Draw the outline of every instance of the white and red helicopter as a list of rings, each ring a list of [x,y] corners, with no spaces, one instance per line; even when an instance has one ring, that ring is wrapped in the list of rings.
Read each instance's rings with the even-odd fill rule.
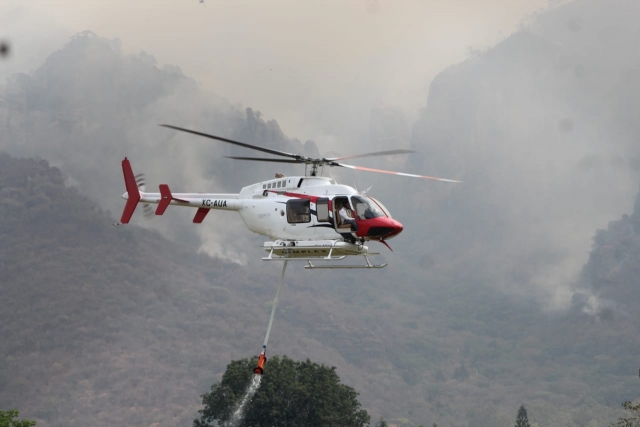
[[[331,178],[318,175],[318,169],[325,166],[338,167],[456,183],[461,181],[356,166],[342,163],[343,160],[368,157],[414,153],[410,150],[400,149],[333,158],[313,158],[262,147],[170,125],[160,125],[168,128],[279,156],[284,158],[227,157],[238,160],[305,164],[305,176],[284,176],[277,173],[275,178],[243,187],[238,194],[208,193],[172,193],[167,184],[160,184],[158,193],[141,192],[127,157],[122,162],[126,191],[121,197],[127,200],[120,222],[124,224],[128,223],[138,204],[157,204],[155,215],[162,215],[169,205],[197,208],[193,223],[202,223],[210,210],[237,211],[250,231],[270,237],[273,241],[265,242],[264,247],[268,254],[263,260],[304,260],[308,262],[307,268],[382,268],[388,264],[374,265],[367,256],[372,254],[364,243],[368,241],[378,241],[390,248],[385,241],[402,233],[403,225],[392,218],[390,213],[382,203],[374,198],[360,193],[352,187],[338,184]],[[328,265],[316,265],[311,261],[338,261],[352,255],[364,256],[365,265],[343,265],[332,263]],[[344,223],[339,211],[349,205],[353,208],[350,213],[355,222],[351,224]]]

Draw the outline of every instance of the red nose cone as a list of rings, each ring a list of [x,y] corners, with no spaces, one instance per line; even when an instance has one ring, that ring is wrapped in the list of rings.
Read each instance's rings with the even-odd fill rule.
[[[403,230],[403,225],[399,222],[395,220],[391,220],[394,224],[394,233],[391,235],[394,236],[400,234]]]
[[[363,226],[357,235],[362,235],[374,240],[381,240],[390,238],[395,236],[402,232],[403,228],[402,224],[395,220],[390,218],[382,217],[384,218],[376,218],[364,221],[362,220]]]

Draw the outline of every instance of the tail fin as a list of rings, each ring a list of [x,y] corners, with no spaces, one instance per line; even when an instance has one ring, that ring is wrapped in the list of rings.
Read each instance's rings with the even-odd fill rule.
[[[157,215],[162,215],[165,211],[173,199],[171,192],[167,184],[162,184],[159,186],[161,197],[158,206],[155,213]]]
[[[127,195],[127,201],[121,217],[120,222],[124,224],[128,223],[133,214],[138,203],[141,197],[129,160],[126,158],[122,161],[122,165]]]

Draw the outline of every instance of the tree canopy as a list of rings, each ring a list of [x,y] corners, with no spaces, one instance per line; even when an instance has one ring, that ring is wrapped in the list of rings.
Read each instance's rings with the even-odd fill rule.
[[[368,425],[370,417],[357,400],[358,393],[351,387],[341,384],[335,368],[317,364],[308,359],[303,362],[284,357],[273,356],[267,363],[260,387],[253,398],[247,405],[244,418],[239,425],[256,427],[265,426],[285,427],[290,426],[332,426],[359,427]],[[256,362],[254,358],[233,361],[229,364],[220,382],[213,385],[210,392],[203,395],[204,409],[200,411],[202,419],[194,421],[194,427],[209,426],[216,422],[220,425],[227,425],[230,420],[235,406],[243,395],[253,376],[253,368]]]
[[[6,411],[0,410],[0,427],[31,427],[36,425],[36,421],[26,420],[18,420],[16,419],[19,415],[19,412],[16,410],[10,410]]]
[[[522,404],[519,409],[517,414],[515,427],[530,427],[530,424],[528,420],[528,417],[526,409]]]
[[[626,417],[621,417],[617,422],[610,425],[612,427],[640,427],[640,403],[634,404],[630,401],[627,401],[622,404],[624,408],[632,414]]]

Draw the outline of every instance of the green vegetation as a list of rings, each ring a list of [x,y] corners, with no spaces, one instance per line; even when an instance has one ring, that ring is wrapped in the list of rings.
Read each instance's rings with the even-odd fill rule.
[[[310,361],[299,362],[285,357],[274,356],[269,359],[260,387],[251,401],[247,405],[241,426],[267,427],[271,426],[292,427],[302,426],[317,427],[327,426],[362,427],[369,424],[370,417],[357,400],[357,394],[352,387],[341,384],[334,368],[330,368]],[[228,366],[220,382],[213,385],[210,392],[203,395],[204,409],[199,411],[202,415],[200,420],[194,420],[194,427],[201,427],[213,425],[225,425],[231,418],[233,410],[243,395],[254,374],[252,370],[256,362],[256,358],[232,361]]]
[[[614,427],[640,427],[640,403],[633,404],[631,401],[627,401],[622,404],[624,409],[630,413],[626,416],[618,418],[620,419],[615,423],[613,423],[609,426]]]
[[[518,411],[515,424],[515,427],[531,427],[531,426],[528,420],[528,417],[526,409],[523,404],[521,405]]]
[[[19,412],[16,410],[10,410],[6,411],[0,410],[0,427],[29,427],[37,425],[35,421],[25,420],[19,420],[15,419],[19,416]]]

